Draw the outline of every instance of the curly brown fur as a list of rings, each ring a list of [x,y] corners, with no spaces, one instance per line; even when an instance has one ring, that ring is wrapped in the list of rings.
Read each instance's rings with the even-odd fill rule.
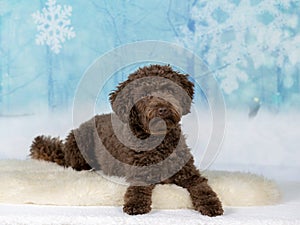
[[[150,185],[148,186],[130,186],[127,190],[125,194],[124,199],[125,205],[124,203],[123,211],[130,215],[144,214],[149,212],[151,211],[151,207],[152,199],[151,201],[152,191],[155,186],[154,185]]]
[[[215,216],[223,214],[222,205],[216,194],[207,183],[207,179],[201,176],[199,170],[194,166],[194,161],[181,130],[180,120],[183,115],[189,113],[194,92],[193,83],[188,80],[188,76],[175,71],[169,66],[153,65],[139,69],[129,76],[127,80],[119,85],[115,91],[110,94],[110,99],[114,113],[96,116],[83,124],[77,129],[71,131],[64,143],[56,139],[41,137],[36,138],[31,147],[31,154],[32,158],[56,162],[64,166],[70,166],[77,170],[82,170],[94,168],[108,175],[125,177],[130,184],[124,197],[124,212],[131,215],[148,213],[151,209],[151,197],[152,191],[156,184],[176,184],[188,190],[195,209],[204,215]],[[113,124],[112,120],[114,116],[120,119],[119,123]],[[143,78],[158,78],[151,81]],[[154,143],[159,143],[152,148],[148,148]],[[184,95],[180,89],[184,90]]]
[[[31,146],[30,153],[30,157],[34,159],[49,161],[57,163],[58,165],[65,166],[65,155],[62,149],[63,143],[59,138],[54,138],[43,136],[37,136],[34,140]]]

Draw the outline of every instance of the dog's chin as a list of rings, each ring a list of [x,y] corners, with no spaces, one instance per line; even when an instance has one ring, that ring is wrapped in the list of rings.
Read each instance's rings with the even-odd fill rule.
[[[166,135],[168,132],[168,130],[153,130],[149,131],[150,136],[151,135],[158,136]]]
[[[152,129],[147,131],[148,134],[155,136],[163,136],[167,135],[171,130],[172,132],[172,129],[176,127],[175,125],[173,126],[171,126],[164,129]]]
[[[151,135],[158,136],[166,135],[169,131],[176,127],[176,124],[173,123],[169,121],[165,121],[161,119],[154,119],[150,121],[149,125],[149,129],[147,129],[147,133]]]

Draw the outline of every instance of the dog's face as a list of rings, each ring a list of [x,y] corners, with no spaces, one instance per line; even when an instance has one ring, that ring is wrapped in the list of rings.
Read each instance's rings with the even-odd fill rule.
[[[194,84],[188,80],[187,76],[174,71],[168,66],[151,65],[151,66],[142,68],[129,76],[127,80],[119,85],[116,90],[110,94],[110,99],[113,111],[117,114],[121,121],[128,123],[140,132],[157,135],[164,134],[174,127],[179,123],[182,116],[190,112],[190,109],[194,92]]]
[[[178,104],[176,105],[171,103],[160,97],[151,95],[144,97],[137,101],[132,108],[129,115],[130,124],[134,126],[138,126],[137,129],[141,128],[144,132],[148,134],[159,135],[164,135],[168,131],[176,126],[179,122],[181,118],[181,113],[182,111]]]

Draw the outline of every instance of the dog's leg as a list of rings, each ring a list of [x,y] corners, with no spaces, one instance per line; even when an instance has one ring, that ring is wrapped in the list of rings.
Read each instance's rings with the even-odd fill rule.
[[[211,216],[215,216],[222,215],[223,213],[222,205],[217,195],[208,184],[207,179],[201,176],[199,172],[196,168],[193,163],[193,159],[191,159],[184,167],[171,178],[171,181],[180,186],[184,187],[189,191],[194,208],[196,210],[200,212],[204,215]]]
[[[150,185],[148,186],[129,186],[127,190],[124,197],[124,204],[123,211],[128,214],[131,215],[143,214],[147,213],[151,211],[151,207],[152,201],[151,199],[152,195],[152,191],[155,185]]]

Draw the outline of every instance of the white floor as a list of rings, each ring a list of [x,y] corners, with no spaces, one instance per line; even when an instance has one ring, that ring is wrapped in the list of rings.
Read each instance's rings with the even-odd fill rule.
[[[22,205],[14,205],[0,204],[0,225],[17,225],[26,224],[30,225],[43,224],[48,225],[52,224],[59,225],[67,224],[69,225],[82,224],[86,225],[121,224],[161,224],[165,225],[172,224],[187,224],[191,225],[202,224],[228,224],[233,225],[237,224],[248,225],[264,224],[285,225],[296,225],[300,224],[300,183],[286,182],[279,183],[283,196],[280,205],[259,207],[225,207],[225,215],[215,218],[211,218],[201,215],[195,211],[191,210],[154,210],[150,213],[146,215],[133,216],[129,216],[123,213],[121,207],[76,207],[54,206]]]

